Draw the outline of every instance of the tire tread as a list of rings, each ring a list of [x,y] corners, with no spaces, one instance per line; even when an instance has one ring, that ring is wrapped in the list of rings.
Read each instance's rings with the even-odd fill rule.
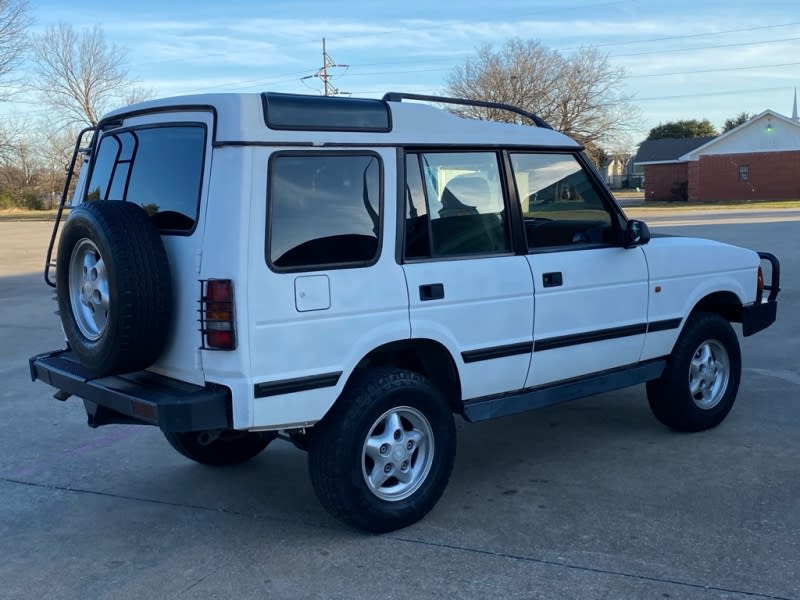
[[[75,208],[65,224],[58,250],[57,289],[59,308],[65,332],[73,350],[83,365],[97,376],[102,376],[144,369],[156,360],[164,348],[171,318],[172,292],[168,258],[160,235],[147,214],[139,205],[130,202],[96,201],[82,204]],[[107,330],[97,342],[89,342],[81,335],[74,322],[69,296],[69,273],[70,255],[76,242],[86,236],[105,250],[103,257],[109,277],[109,287],[114,289]]]
[[[724,420],[734,404],[741,376],[741,355],[738,339],[729,322],[723,317],[715,313],[699,311],[689,316],[683,330],[674,347],[662,376],[658,379],[647,382],[646,387],[649,405],[655,417],[663,424],[678,431],[693,432],[705,430],[716,426]],[[705,410],[696,406],[688,391],[688,363],[701,341],[714,337],[723,343],[728,351],[731,371],[727,388],[718,405],[711,409]]]
[[[418,373],[402,369],[376,368],[357,376],[328,414],[312,431],[309,453],[309,472],[313,487],[320,502],[334,517],[356,528],[375,533],[387,532],[407,526],[422,518],[433,506],[442,494],[452,470],[455,454],[455,433],[452,415],[446,401],[432,383]],[[435,453],[442,462],[432,466],[428,488],[424,493],[421,489],[409,498],[393,503],[378,500],[369,492],[353,494],[353,490],[366,489],[358,461],[353,459],[353,438],[360,438],[363,433],[359,425],[360,416],[374,411],[376,403],[393,393],[411,387],[417,388],[430,396],[430,407],[436,419],[441,419],[442,434],[435,439]],[[355,442],[359,449],[363,439]],[[350,464],[350,470],[341,467]],[[437,426],[431,421],[435,431]]]

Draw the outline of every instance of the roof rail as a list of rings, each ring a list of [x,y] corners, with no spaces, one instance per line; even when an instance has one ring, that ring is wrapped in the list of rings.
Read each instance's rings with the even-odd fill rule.
[[[456,98],[450,97],[399,92],[388,92],[383,96],[383,100],[389,102],[400,102],[405,99],[461,105],[500,109],[521,115],[529,119],[539,128],[553,129],[548,123],[535,114],[515,106],[507,104],[495,102],[471,99]]]

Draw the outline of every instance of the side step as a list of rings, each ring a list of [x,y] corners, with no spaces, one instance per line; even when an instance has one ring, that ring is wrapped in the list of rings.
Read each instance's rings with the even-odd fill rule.
[[[463,415],[467,421],[473,422],[511,415],[568,401],[636,385],[660,377],[666,365],[666,359],[658,359],[622,368],[598,373],[588,376],[529,389],[514,393],[469,400],[464,404]]]

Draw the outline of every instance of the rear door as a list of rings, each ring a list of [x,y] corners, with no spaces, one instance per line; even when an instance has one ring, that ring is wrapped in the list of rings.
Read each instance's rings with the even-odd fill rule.
[[[199,292],[198,275],[203,238],[201,211],[207,192],[211,160],[211,133],[213,129],[213,115],[209,112],[174,112],[139,116],[125,119],[121,127],[104,131],[95,152],[84,201],[129,201],[140,205],[151,217],[153,223],[160,231],[168,255],[172,280],[173,314],[165,350],[150,370],[196,384],[205,383],[200,356],[197,317]]]
[[[624,217],[609,200],[590,171],[576,155],[568,153],[512,152],[510,158],[524,222],[528,249],[527,260],[532,271],[535,294],[534,352],[525,387],[533,387],[633,364],[639,361],[647,328],[648,292],[648,270],[643,250],[638,247],[627,249],[621,245]]]
[[[531,354],[533,323],[533,289],[529,264],[524,256],[515,256],[512,250],[510,221],[506,190],[501,176],[500,155],[494,151],[425,151],[406,153],[406,187],[404,269],[408,286],[412,337],[435,340],[443,344],[454,358],[461,376],[462,396],[464,400],[520,389],[524,384]]]

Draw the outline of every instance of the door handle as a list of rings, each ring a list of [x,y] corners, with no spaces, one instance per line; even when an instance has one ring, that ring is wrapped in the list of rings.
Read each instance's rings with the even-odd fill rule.
[[[419,286],[420,301],[426,301],[440,299],[444,299],[444,287],[442,283],[436,283],[432,284],[424,284]]]
[[[555,287],[563,285],[563,277],[561,272],[551,272],[542,274],[543,287]]]

